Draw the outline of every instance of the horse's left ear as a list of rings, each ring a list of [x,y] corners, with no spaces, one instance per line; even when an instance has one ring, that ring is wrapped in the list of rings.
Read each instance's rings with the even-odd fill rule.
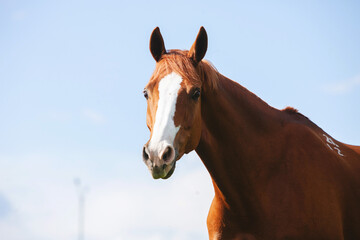
[[[208,40],[206,31],[204,27],[201,27],[195,41],[190,49],[188,54],[190,58],[192,58],[195,64],[199,63],[202,60],[205,55],[207,50]]]

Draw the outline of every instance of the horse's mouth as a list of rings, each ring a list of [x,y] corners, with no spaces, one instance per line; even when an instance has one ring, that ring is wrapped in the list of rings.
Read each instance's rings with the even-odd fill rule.
[[[176,161],[173,161],[171,164],[167,165],[163,165],[163,167],[153,167],[151,170],[152,177],[155,179],[160,179],[158,178],[164,179],[168,179],[173,173],[175,169],[176,163]]]

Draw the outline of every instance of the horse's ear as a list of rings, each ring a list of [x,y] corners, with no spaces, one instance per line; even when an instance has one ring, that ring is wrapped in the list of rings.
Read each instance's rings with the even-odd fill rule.
[[[201,27],[195,41],[190,49],[188,54],[190,58],[192,58],[195,63],[196,64],[200,62],[203,58],[205,55],[207,50],[208,40],[206,31],[204,27]]]
[[[159,27],[156,27],[153,31],[150,38],[150,51],[152,55],[156,62],[157,62],[161,59],[162,55],[166,53],[165,44],[164,46],[164,41],[160,32],[160,31]]]

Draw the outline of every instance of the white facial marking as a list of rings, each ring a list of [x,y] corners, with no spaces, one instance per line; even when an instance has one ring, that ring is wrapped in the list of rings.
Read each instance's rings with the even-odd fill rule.
[[[169,145],[173,145],[174,140],[177,133],[181,126],[176,127],[174,123],[174,118],[176,107],[178,92],[181,86],[182,78],[181,76],[173,72],[160,80],[158,89],[159,93],[158,107],[156,113],[155,122],[152,137],[149,143],[149,149],[151,149],[159,154]]]

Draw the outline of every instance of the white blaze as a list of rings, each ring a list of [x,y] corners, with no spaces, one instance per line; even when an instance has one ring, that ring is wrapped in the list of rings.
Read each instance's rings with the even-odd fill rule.
[[[174,118],[176,107],[178,92],[181,86],[182,78],[181,76],[173,72],[172,72],[160,80],[158,89],[159,93],[158,107],[156,113],[155,122],[153,130],[152,136],[149,143],[149,149],[155,151],[160,155],[162,150],[163,152],[168,145],[173,146],[174,139],[180,127],[181,126],[176,127],[174,122]]]

